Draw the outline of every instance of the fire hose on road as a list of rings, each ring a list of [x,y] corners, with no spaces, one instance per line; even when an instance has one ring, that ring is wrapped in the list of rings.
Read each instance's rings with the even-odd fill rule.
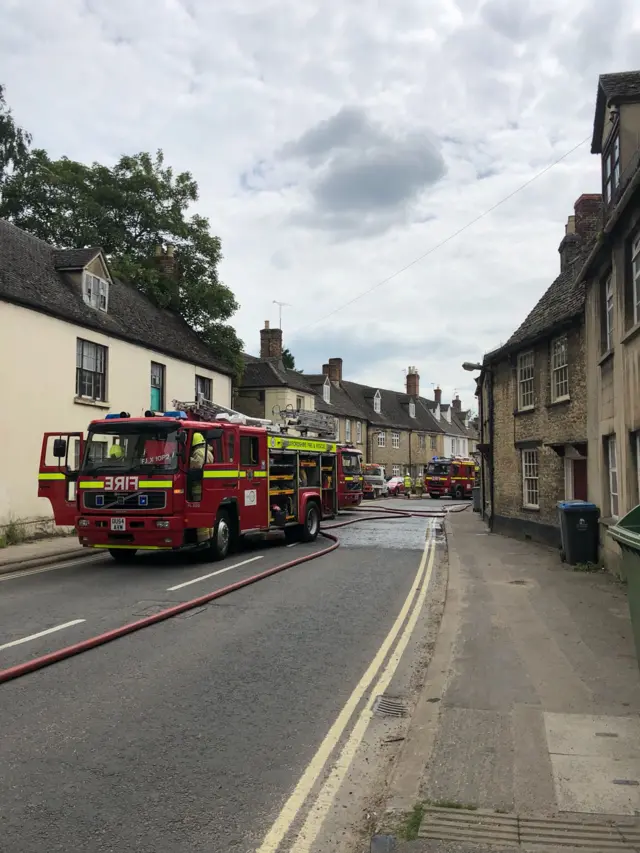
[[[328,547],[283,563],[212,592],[170,607],[151,615],[36,658],[0,671],[0,684],[8,682],[103,645],[196,608],[293,567],[327,555],[337,549],[340,545],[339,539],[330,531],[356,523],[374,520],[415,517],[444,519],[449,512],[458,512],[467,509],[468,504],[435,511],[421,510],[414,511],[383,507],[374,507],[358,510],[358,514],[363,513],[361,517],[346,519],[324,527],[320,530],[320,534],[331,542]],[[365,512],[374,514],[364,516]]]

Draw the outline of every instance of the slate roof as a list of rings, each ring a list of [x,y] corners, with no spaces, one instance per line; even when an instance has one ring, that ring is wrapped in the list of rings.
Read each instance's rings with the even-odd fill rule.
[[[0,299],[28,308],[97,332],[112,336],[227,375],[233,375],[233,371],[213,356],[210,350],[178,314],[158,307],[132,286],[116,279],[110,284],[108,312],[97,311],[85,303],[78,285],[69,274],[56,270],[56,261],[78,263],[81,257],[95,257],[99,250],[76,250],[61,252],[0,218]]]
[[[531,311],[525,320],[516,330],[503,346],[485,355],[485,361],[490,364],[508,351],[548,334],[555,328],[581,314],[584,309],[585,299],[585,285],[583,281],[578,280],[581,269],[595,242],[591,239],[583,248],[573,261],[553,282]]]
[[[330,403],[325,403],[323,395],[323,388],[326,378],[324,374],[304,375],[316,395],[315,404],[315,410],[333,415],[362,420],[367,420],[367,415],[338,383],[331,383]]]
[[[640,100],[640,71],[625,72],[600,75],[598,83],[591,150],[591,153],[598,154],[602,152],[601,144],[606,114],[606,107],[609,102],[614,104],[626,101]]]
[[[244,355],[245,363],[241,386],[245,388],[260,388],[289,387],[307,394],[315,394],[314,389],[309,386],[304,375],[285,367],[280,358],[258,359],[252,356]]]

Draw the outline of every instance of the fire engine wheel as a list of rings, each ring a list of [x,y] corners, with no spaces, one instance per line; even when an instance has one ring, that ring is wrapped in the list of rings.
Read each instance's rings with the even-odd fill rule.
[[[213,560],[221,560],[225,559],[231,549],[232,541],[232,530],[228,514],[224,511],[219,512],[214,528],[213,536],[209,544],[209,552]]]
[[[320,513],[317,504],[313,502],[309,502],[306,508],[305,521],[300,530],[300,539],[304,542],[310,542],[315,541],[318,535],[320,527]]]
[[[464,491],[462,487],[461,486],[457,486],[454,490],[452,495],[454,499],[462,499],[464,496]]]
[[[110,556],[118,563],[125,564],[133,561],[137,552],[137,549],[117,549],[113,548],[109,550]]]
[[[436,493],[430,493],[430,498],[433,499],[439,499],[440,497],[440,495]]]

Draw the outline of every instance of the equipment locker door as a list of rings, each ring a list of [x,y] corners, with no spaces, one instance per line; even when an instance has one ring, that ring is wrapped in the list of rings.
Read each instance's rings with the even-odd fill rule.
[[[84,448],[84,438],[82,433],[58,433],[44,433],[41,451],[38,485],[38,496],[49,500],[53,510],[56,526],[74,526],[78,512],[76,495],[78,472],[82,459]]]
[[[240,440],[239,479],[240,521],[241,531],[259,529],[266,529],[269,525],[268,479],[266,436],[257,434],[240,434]]]

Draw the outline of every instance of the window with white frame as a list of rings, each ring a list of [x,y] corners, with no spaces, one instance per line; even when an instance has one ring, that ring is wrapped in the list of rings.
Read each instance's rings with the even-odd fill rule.
[[[83,300],[90,306],[95,309],[107,312],[108,306],[108,297],[109,285],[107,281],[86,271],[83,276]]]
[[[362,422],[357,420],[356,425],[356,440],[357,444],[362,444]]]
[[[395,477],[400,476],[400,473],[401,469],[399,465],[393,465],[392,468],[392,475]]]
[[[391,434],[391,438],[392,448],[397,449],[400,447],[400,433],[398,432],[392,432]]]
[[[610,513],[612,517],[617,518],[619,511],[618,477],[617,460],[617,447],[615,435],[611,435],[606,438],[605,450],[609,482],[609,499]]]
[[[330,404],[330,384],[328,380],[326,380],[323,386],[323,399],[325,403]]]
[[[605,303],[604,307],[605,313],[604,321],[605,341],[604,351],[607,352],[613,349],[614,312],[614,293],[613,278],[610,274],[605,283]]]
[[[518,356],[517,365],[518,401],[518,410],[524,410],[529,409],[534,407],[534,351],[522,353]]]
[[[620,139],[619,134],[616,129],[613,133],[610,141],[603,156],[603,176],[605,203],[610,204],[615,192],[620,182]]]
[[[351,421],[348,419],[346,419],[345,424],[345,439],[347,443],[351,443]]]
[[[422,465],[418,465],[417,468],[417,478],[421,479],[424,478],[424,466]]]
[[[416,416],[415,402],[410,400],[409,405],[409,415],[411,418],[415,418]]]
[[[568,353],[568,340],[566,334],[552,341],[551,354],[551,396],[552,402],[558,402],[569,398],[569,376]]]
[[[418,436],[418,441],[419,449],[421,450],[425,450],[426,448],[426,436],[422,434]]]
[[[296,411],[300,411],[304,410],[304,397],[297,394],[296,399]]]
[[[77,343],[76,376],[76,396],[97,401],[106,401],[106,385],[107,351],[106,347],[78,338]]]
[[[382,431],[378,433],[378,447],[383,448],[386,446],[386,432]]]
[[[205,401],[212,401],[213,397],[212,390],[212,379],[209,377],[202,376],[196,374],[195,379],[195,386],[196,402],[202,397]]]
[[[638,234],[632,244],[632,292],[633,314],[633,325],[640,323],[640,234]]]
[[[538,451],[535,449],[522,450],[523,505],[527,508],[539,509],[539,484],[538,461]]]
[[[436,450],[437,448],[437,441],[436,436],[431,436],[431,448],[432,450]]]
[[[376,391],[373,400],[373,407],[375,412],[379,414],[381,411],[381,395],[379,391]]]

